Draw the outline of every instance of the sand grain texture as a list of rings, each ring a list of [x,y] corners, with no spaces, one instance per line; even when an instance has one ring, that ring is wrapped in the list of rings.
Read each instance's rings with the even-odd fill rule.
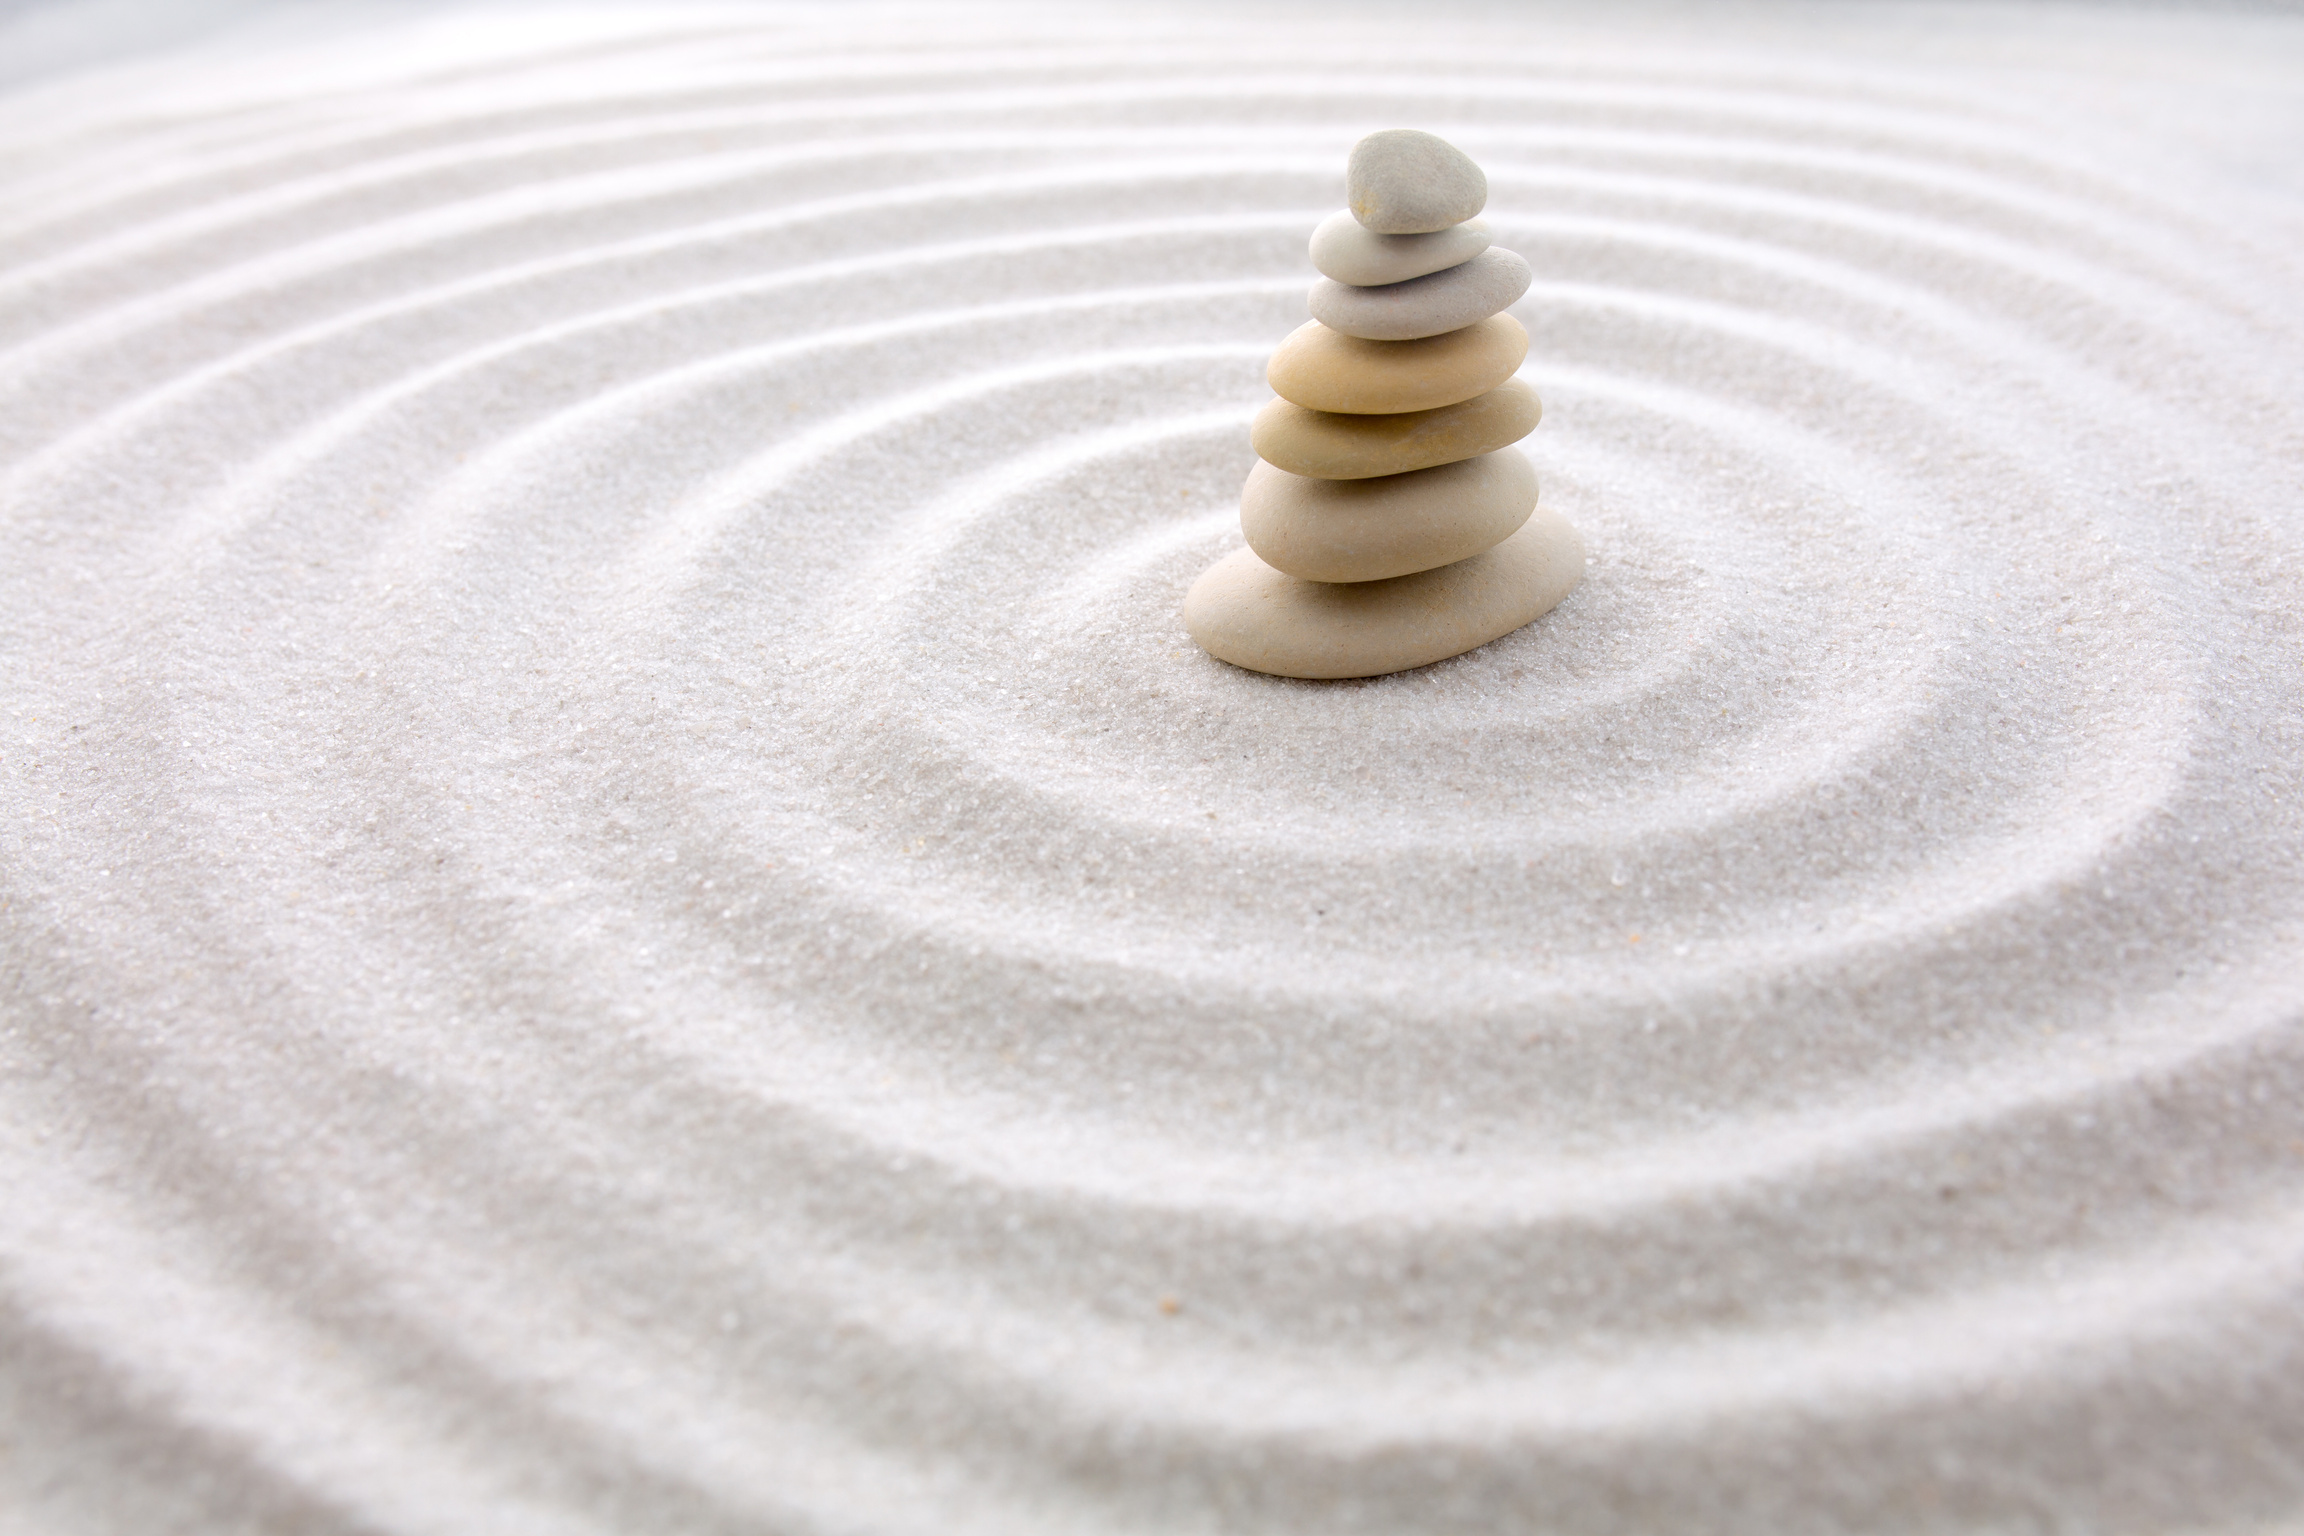
[[[2304,327],[2296,266],[2299,19],[2228,9],[1744,6],[1431,9],[1412,38],[1349,10],[919,7],[334,12],[0,95],[0,1527],[50,1532],[1538,1533],[2292,1532],[2304,1518]],[[1403,123],[1459,143],[1488,173],[1487,225],[1537,277],[1518,305],[1547,421],[1522,447],[1593,562],[1558,610],[1478,653],[1374,682],[1280,682],[1203,656],[1176,619],[1185,586],[1230,549],[1270,345],[1303,315],[1307,229],[1342,203],[1342,150]]]

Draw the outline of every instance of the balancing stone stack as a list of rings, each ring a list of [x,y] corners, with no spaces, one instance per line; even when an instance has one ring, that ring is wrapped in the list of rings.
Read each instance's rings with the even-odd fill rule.
[[[1513,376],[1529,348],[1525,329],[1505,311],[1532,281],[1522,257],[1492,246],[1482,221],[1487,179],[1476,164],[1444,140],[1413,129],[1373,133],[1352,149],[1347,176],[1350,208],[1323,221],[1311,237],[1311,259],[1324,276],[1310,292],[1311,321],[1282,342],[1267,371],[1278,398],[1258,413],[1251,437],[1260,460],[1243,488],[1242,525],[1249,546],[1204,572],[1185,598],[1184,623],[1211,655],[1249,670],[1308,679],[1371,676],[1422,666],[1475,648],[1532,622],[1564,598],[1584,572],[1584,545],[1566,521],[1540,506],[1533,467],[1513,445],[1537,426],[1541,408],[1533,389]]]

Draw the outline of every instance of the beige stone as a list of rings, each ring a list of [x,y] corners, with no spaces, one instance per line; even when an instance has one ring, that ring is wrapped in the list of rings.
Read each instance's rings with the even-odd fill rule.
[[[1309,252],[1313,265],[1325,276],[1340,283],[1361,286],[1384,285],[1406,281],[1462,264],[1489,248],[1491,237],[1486,222],[1477,218],[1433,233],[1409,235],[1380,235],[1362,225],[1345,209],[1323,220],[1310,239]]]
[[[1494,247],[1455,267],[1394,284],[1371,287],[1352,286],[1324,278],[1315,283],[1307,299],[1311,318],[1345,335],[1363,339],[1397,341],[1433,337],[1468,327],[1509,307],[1526,292],[1533,278],[1528,265],[1516,252]]]
[[[1253,420],[1252,445],[1260,458],[1292,474],[1332,480],[1353,480],[1404,473],[1471,458],[1514,444],[1534,430],[1541,417],[1541,404],[1533,388],[1521,379],[1513,379],[1475,399],[1427,411],[1388,415],[1349,415],[1309,410],[1285,400],[1270,401]]]
[[[1487,182],[1479,166],[1448,142],[1420,129],[1390,129],[1368,135],[1356,143],[1349,156],[1347,170],[1347,205],[1357,220],[1372,231],[1385,234],[1409,234],[1438,231],[1478,215],[1485,205]]]
[[[1267,378],[1275,393],[1308,409],[1349,414],[1390,414],[1423,411],[1467,400],[1496,388],[1518,369],[1528,350],[1527,332],[1512,315],[1500,314],[1450,333],[1411,341],[1373,341],[1345,335],[1312,320],[1283,340],[1268,365]]]
[[[1309,479],[1261,462],[1250,473],[1242,494],[1241,524],[1250,547],[1267,564],[1289,575],[1320,582],[1364,582],[1405,575],[1466,559],[1505,540],[1526,521],[1538,498],[1535,468],[1519,450],[1508,448],[1479,457],[1406,474],[1355,480]]]
[[[1186,596],[1183,614],[1188,632],[1210,654],[1245,669],[1290,677],[1322,679],[1373,676],[1414,668],[1468,651],[1530,623],[1558,604],[1581,578],[1586,560],[1581,539],[1565,519],[1539,506],[1519,531],[1490,550],[1461,562],[1383,581],[1337,584],[1306,581],[1270,568],[1250,549],[1241,549],[1203,574]]]

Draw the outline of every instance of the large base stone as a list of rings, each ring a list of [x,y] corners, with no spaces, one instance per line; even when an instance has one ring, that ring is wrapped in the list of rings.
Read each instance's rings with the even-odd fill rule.
[[[1571,524],[1540,506],[1518,532],[1489,550],[1456,564],[1381,581],[1335,584],[1306,581],[1277,571],[1244,547],[1205,572],[1187,593],[1182,616],[1191,635],[1210,655],[1249,670],[1307,679],[1366,677],[1410,669],[1466,652],[1524,626],[1556,606],[1581,579],[1585,566],[1584,544]]]

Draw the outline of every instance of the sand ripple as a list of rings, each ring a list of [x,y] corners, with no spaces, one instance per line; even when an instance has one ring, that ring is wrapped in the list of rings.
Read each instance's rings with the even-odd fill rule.
[[[152,1506],[216,1527],[316,1530],[2259,1531],[2304,1509],[2304,555],[2294,305],[2208,202],[2077,148],[1945,63],[1849,82],[1828,53],[1638,52],[1630,37],[1503,20],[1402,53],[1344,28],[1302,58],[1253,21],[910,24],[590,13],[586,34],[448,25],[415,50],[368,40],[0,102],[0,1003],[0,1300],[18,1491],[64,1530]],[[1235,672],[1187,642],[1176,609],[1191,576],[1231,546],[1264,354],[1302,316],[1306,232],[1338,201],[1344,147],[1393,122],[1443,131],[1487,166],[1497,241],[1529,255],[1539,475],[1596,553],[1588,581],[1531,629],[1416,674],[1318,685]]]

